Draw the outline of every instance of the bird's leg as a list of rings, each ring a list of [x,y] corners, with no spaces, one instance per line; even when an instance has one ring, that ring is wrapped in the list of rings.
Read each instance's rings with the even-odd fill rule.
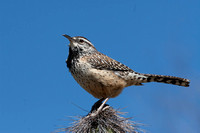
[[[97,110],[96,112],[98,115],[99,111],[101,111],[104,106],[109,99],[110,98],[106,98],[105,101],[104,98],[102,98],[104,101],[98,109]],[[101,100],[101,99],[100,98],[100,100]]]
[[[94,115],[98,114],[102,109],[103,107],[108,106],[106,103],[107,102],[109,98],[104,99],[106,98],[102,98],[96,102],[92,107],[91,111],[89,112],[91,113]],[[103,99],[104,101],[102,104]],[[93,114],[93,113],[94,113],[95,114]]]
[[[103,100],[105,100],[105,98],[102,98],[98,100],[92,107],[90,113],[91,113],[97,110],[101,105]]]

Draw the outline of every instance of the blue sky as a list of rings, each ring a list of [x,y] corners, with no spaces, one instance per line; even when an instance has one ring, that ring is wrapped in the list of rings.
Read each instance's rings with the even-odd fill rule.
[[[68,126],[72,121],[67,116],[85,115],[88,113],[77,106],[89,111],[91,107],[97,100],[85,91],[78,85],[69,72],[66,66],[65,61],[68,55],[68,40],[61,35],[66,34],[73,36],[83,36],[89,39],[99,51],[125,64],[137,72],[177,76],[190,79],[192,84],[189,88],[157,83],[149,83],[142,86],[132,86],[124,89],[123,93],[116,98],[109,100],[108,103],[115,108],[123,108],[123,112],[129,112],[124,117],[130,117],[134,116],[134,120],[148,125],[142,128],[153,133],[199,133],[200,127],[200,66],[200,1],[196,0],[150,0],[108,0],[95,1],[93,0],[62,0],[56,1],[48,0],[36,0],[32,1],[20,0],[9,0],[5,1],[0,1],[0,102],[0,133],[48,133],[54,131],[60,127]]]

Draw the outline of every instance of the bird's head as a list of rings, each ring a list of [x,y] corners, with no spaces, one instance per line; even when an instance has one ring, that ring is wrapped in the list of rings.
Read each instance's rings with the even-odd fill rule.
[[[96,49],[91,42],[87,39],[83,37],[79,36],[71,37],[68,35],[64,34],[63,36],[67,38],[70,42],[69,46],[71,51],[74,52],[83,53],[81,54],[86,53],[91,53],[96,52]]]

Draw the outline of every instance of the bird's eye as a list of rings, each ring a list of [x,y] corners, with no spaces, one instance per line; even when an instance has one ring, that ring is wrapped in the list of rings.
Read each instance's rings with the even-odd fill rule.
[[[81,38],[79,41],[80,42],[82,42],[80,43],[84,42]]]

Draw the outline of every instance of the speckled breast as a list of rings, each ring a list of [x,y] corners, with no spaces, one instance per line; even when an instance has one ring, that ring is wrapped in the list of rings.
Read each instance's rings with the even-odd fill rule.
[[[80,85],[84,89],[95,97],[100,99],[101,98],[114,97],[118,96],[126,85],[126,81],[125,81],[121,78],[115,74],[111,71],[107,70],[100,70],[93,68],[92,68],[90,64],[82,61],[78,61],[80,62],[75,63],[71,70],[70,70],[74,78]]]

